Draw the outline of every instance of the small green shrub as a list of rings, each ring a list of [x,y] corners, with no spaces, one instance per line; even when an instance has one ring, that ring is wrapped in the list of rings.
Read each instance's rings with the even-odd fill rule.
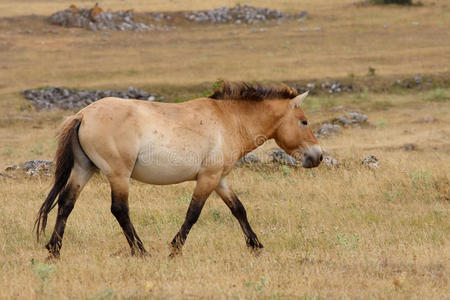
[[[425,99],[426,101],[439,102],[449,102],[450,100],[450,96],[446,89],[440,88],[438,88],[431,91],[426,95]]]

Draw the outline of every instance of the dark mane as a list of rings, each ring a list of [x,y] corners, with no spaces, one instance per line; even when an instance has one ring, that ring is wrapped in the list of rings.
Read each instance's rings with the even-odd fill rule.
[[[209,96],[209,98],[219,100],[237,100],[260,101],[267,99],[292,99],[299,95],[298,94],[297,90],[284,85],[280,87],[268,87],[262,86],[258,84],[254,85],[244,82],[237,82],[221,81],[216,85],[218,85],[213,94]]]

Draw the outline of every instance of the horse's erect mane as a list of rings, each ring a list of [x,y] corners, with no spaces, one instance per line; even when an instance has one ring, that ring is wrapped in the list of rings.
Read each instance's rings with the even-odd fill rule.
[[[280,87],[271,87],[263,86],[258,84],[254,85],[244,82],[238,82],[220,81],[218,85],[213,94],[209,96],[209,98],[219,100],[237,100],[260,101],[268,99],[292,99],[299,95],[298,94],[297,90],[284,85]]]

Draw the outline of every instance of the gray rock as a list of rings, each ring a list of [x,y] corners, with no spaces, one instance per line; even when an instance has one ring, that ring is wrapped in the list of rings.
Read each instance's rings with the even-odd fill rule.
[[[37,176],[42,175],[51,176],[52,174],[51,172],[53,167],[53,163],[52,161],[42,160],[30,160],[32,161],[27,161],[23,163],[22,168],[26,174],[30,175],[31,176]]]
[[[357,127],[361,128],[366,127],[373,127],[374,125],[370,122],[369,121],[367,116],[366,115],[354,112],[351,112],[347,113],[343,116],[335,118],[332,122],[333,124],[340,125],[344,127]]]
[[[327,123],[323,123],[325,124],[322,124],[320,129],[319,130],[315,132],[316,137],[320,138],[327,137],[337,134],[340,130],[340,126],[338,125]]]
[[[433,123],[437,121],[437,119],[436,119],[432,116],[428,116],[426,117],[420,118],[415,121],[415,123]]]
[[[305,86],[310,90],[311,90],[315,88],[315,84],[313,83],[309,83]]]
[[[246,165],[258,164],[261,163],[260,159],[254,153],[250,152],[246,154],[240,159],[238,161],[236,164],[239,166]]]
[[[282,149],[278,149],[273,151],[269,154],[269,155],[274,163],[277,163],[282,165],[295,166],[298,164],[298,161],[293,157],[288,154],[283,150]]]
[[[406,151],[412,151],[417,149],[417,146],[415,144],[411,143],[406,143],[408,144],[405,144],[401,147]]]
[[[298,21],[303,21],[307,18],[308,14],[308,12],[306,11],[301,11],[299,15],[298,16]]]
[[[337,167],[339,164],[338,160],[331,156],[325,156],[323,161],[324,161],[325,164],[330,167]]]
[[[373,168],[377,168],[379,167],[378,158],[374,155],[368,155],[362,162],[362,164],[368,167]]]

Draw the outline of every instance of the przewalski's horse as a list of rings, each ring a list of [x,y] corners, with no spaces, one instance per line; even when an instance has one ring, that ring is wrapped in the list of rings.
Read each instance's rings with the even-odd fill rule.
[[[195,180],[196,184],[184,223],[171,242],[171,256],[179,254],[191,228],[197,220],[208,196],[214,191],[220,196],[239,222],[246,239],[247,246],[255,250],[264,248],[249,224],[244,207],[225,179],[240,157],[261,145],[266,139],[272,139],[289,154],[302,161],[305,168],[317,167],[322,159],[322,152],[300,106],[307,93],[299,95],[296,90],[287,87],[269,88],[241,83],[222,82],[221,86],[210,97],[197,99],[182,103],[160,103],[112,98],[106,98],[93,103],[65,121],[59,133],[56,160],[55,182],[50,192],[40,208],[36,222],[37,238],[45,229],[49,212],[58,204],[58,212],[54,231],[46,247],[52,257],[59,257],[66,222],[82,189],[96,170],[100,169],[110,181],[112,203],[111,211],[119,223],[131,248],[131,254],[144,254],[146,251],[129,217],[128,195],[130,178],[151,184],[166,185]]]

